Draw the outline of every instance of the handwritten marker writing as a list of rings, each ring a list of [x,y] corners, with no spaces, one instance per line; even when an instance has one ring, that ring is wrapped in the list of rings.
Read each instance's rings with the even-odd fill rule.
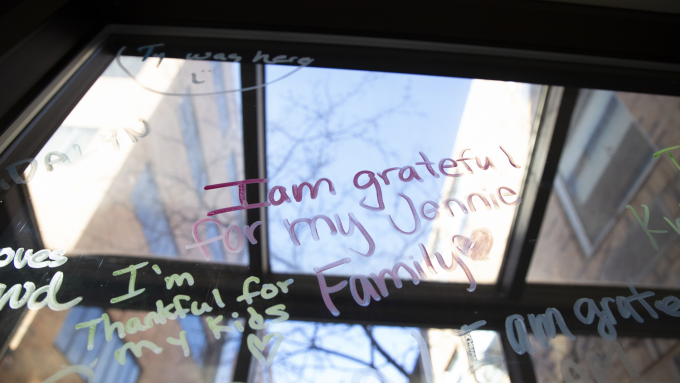
[[[671,147],[664,149],[660,150],[653,154],[654,157],[657,158],[662,154],[665,152],[667,153],[671,160],[680,171],[680,165],[675,159],[670,152],[671,150],[680,149],[680,146],[674,146],[676,147]]]
[[[190,249],[216,242],[220,241],[224,238],[223,234],[218,236],[214,237],[203,241],[188,245],[185,246],[186,249]]]
[[[410,335],[414,337],[418,343],[420,351],[421,360],[425,377],[426,383],[434,383],[434,376],[428,344],[427,343],[419,332],[411,329]]]
[[[109,301],[113,304],[132,298],[141,294],[145,291],[145,288],[139,289],[135,289],[135,282],[138,269],[145,267],[150,262],[143,262],[138,264],[129,266],[129,267],[115,271],[113,272],[113,276],[118,276],[126,273],[130,273],[130,277],[128,289],[128,293],[118,297],[113,298]]]
[[[222,240],[224,241],[225,246],[229,252],[236,253],[240,252],[245,246],[245,239],[246,237],[251,244],[257,244],[258,242],[254,236],[254,230],[261,225],[261,221],[257,221],[251,225],[244,225],[242,230],[238,225],[231,224],[226,230],[225,234],[210,238],[204,241],[200,241],[198,234],[198,228],[202,223],[211,222],[216,224],[221,228],[221,222],[213,218],[204,218],[195,222],[192,229],[192,234],[196,242],[196,243],[184,246],[187,249],[192,249],[198,247],[204,255],[206,260],[210,260],[211,257],[209,252],[205,245]],[[237,240],[237,244],[235,247],[231,245],[230,238],[231,232],[235,235]]]
[[[54,383],[71,374],[80,374],[88,378],[88,382],[93,382],[95,379],[95,374],[93,369],[97,362],[96,358],[93,363],[91,363],[89,367],[84,365],[76,365],[65,367],[42,382],[43,383]]]
[[[473,331],[478,329],[483,326],[487,323],[485,320],[481,320],[469,325],[463,325],[459,331],[457,331],[457,336],[462,336],[467,334]]]
[[[288,58],[284,55],[275,56],[272,60],[268,59],[268,55],[259,51],[253,59],[253,63],[261,60],[269,64],[287,63],[292,62],[297,59],[298,67],[282,76],[263,84],[244,88],[219,91],[215,92],[193,93],[173,93],[160,91],[149,87],[141,83],[121,62],[120,57],[127,47],[123,46],[118,51],[116,55],[115,60],[119,67],[139,86],[143,89],[153,93],[168,96],[206,96],[213,95],[248,91],[262,88],[273,83],[284,79],[299,71],[312,63],[315,59],[308,57],[303,57],[298,59],[296,55]],[[243,58],[237,54],[233,52],[227,56],[222,52],[214,54],[211,52],[205,52],[203,56],[189,52],[186,56],[186,60],[208,60],[212,54],[214,60],[224,61],[228,58],[238,62]],[[144,53],[143,61],[150,57],[159,57],[158,67],[165,56],[165,52],[154,53],[154,48],[164,46],[162,43],[139,47],[137,50]]]

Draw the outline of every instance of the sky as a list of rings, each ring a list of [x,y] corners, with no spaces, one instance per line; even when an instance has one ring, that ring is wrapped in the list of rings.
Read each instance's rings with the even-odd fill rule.
[[[434,178],[422,165],[414,165],[422,159],[418,152],[423,152],[436,165],[440,159],[450,157],[470,86],[472,80],[456,78],[307,67],[288,78],[268,86],[266,90],[267,162],[269,188],[279,185],[284,186],[292,199],[292,186],[305,181],[313,183],[320,178],[329,178],[335,186],[336,195],[331,195],[325,183],[316,200],[311,200],[306,191],[301,202],[286,203],[268,208],[273,271],[313,273],[312,269],[346,257],[351,257],[354,263],[342,266],[343,270],[332,270],[327,273],[348,275],[358,271],[375,272],[411,255],[419,256],[417,242],[426,243],[429,232],[429,221],[421,220],[422,229],[409,236],[397,232],[389,223],[389,215],[405,232],[414,226],[408,203],[399,193],[406,195],[418,206],[427,200],[439,201],[445,177]],[[365,253],[368,248],[367,241],[356,231],[352,236],[332,235],[324,222],[318,222],[319,241],[314,241],[304,223],[295,230],[302,246],[294,245],[283,222],[322,214],[332,219],[335,213],[339,215],[346,230],[351,211],[376,242],[375,254],[369,258],[354,253],[349,248]],[[375,188],[359,190],[352,185],[355,173],[366,170],[376,173],[391,167],[402,167],[412,165],[424,182],[397,180],[398,171],[389,172],[390,186],[381,183],[386,209],[377,213],[358,206],[364,196],[368,205],[376,206]],[[289,72],[291,67],[266,66],[267,82]],[[358,181],[363,185],[366,176]]]

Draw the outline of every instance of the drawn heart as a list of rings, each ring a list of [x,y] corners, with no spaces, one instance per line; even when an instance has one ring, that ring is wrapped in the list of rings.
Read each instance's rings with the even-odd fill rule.
[[[267,366],[271,365],[273,359],[283,339],[283,334],[280,332],[273,332],[265,336],[262,341],[254,334],[250,334],[247,339],[247,344],[250,351],[258,360],[263,366]],[[273,346],[270,350],[266,359],[266,361],[262,353],[269,342],[273,337],[276,337],[276,340]]]

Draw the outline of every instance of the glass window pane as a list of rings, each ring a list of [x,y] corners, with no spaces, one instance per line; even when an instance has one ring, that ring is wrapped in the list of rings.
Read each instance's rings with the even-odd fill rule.
[[[28,186],[40,230],[46,249],[66,249],[66,254],[108,254],[171,257],[187,260],[207,261],[199,248],[185,248],[196,242],[192,233],[193,224],[210,211],[235,204],[239,195],[225,193],[209,195],[203,189],[207,184],[240,180],[244,178],[240,93],[224,93],[240,87],[239,63],[210,62],[165,58],[160,62],[156,57],[143,61],[141,57],[121,56],[121,66],[114,60],[36,156],[39,167]],[[228,252],[219,241],[206,245],[209,261],[243,265],[248,264],[248,248],[236,253]],[[244,211],[215,217],[224,227],[230,224],[245,225]],[[217,237],[222,231],[212,222],[198,226],[198,236],[202,239]],[[191,96],[199,89],[216,93],[208,96]],[[151,93],[145,86],[164,94]],[[170,93],[189,95],[173,97]],[[131,78],[124,70],[135,76]]]
[[[287,80],[267,87],[267,158],[269,198],[274,205],[268,209],[272,271],[289,273],[313,273],[315,269],[349,256],[351,262],[327,271],[328,275],[344,275],[376,273],[401,262],[411,269],[415,258],[428,273],[427,279],[445,282],[468,282],[463,271],[447,272],[437,263],[436,252],[446,266],[455,270],[457,265],[451,254],[455,247],[477,282],[484,284],[495,283],[501,265],[517,204],[514,193],[520,193],[529,154],[535,109],[541,87],[528,84],[443,77],[317,68],[307,68]],[[289,69],[277,66],[266,66],[266,78],[278,78]],[[319,186],[316,199],[309,188],[300,189],[305,182]],[[433,267],[426,266],[425,251],[432,257]],[[353,235],[347,235],[348,226],[356,225]],[[328,181],[332,182],[335,193],[329,192]],[[305,219],[314,220],[312,230]],[[486,250],[480,244],[488,242]]]
[[[678,288],[677,276],[680,269],[680,233],[677,219],[680,215],[680,168],[676,163],[680,133],[677,128],[680,117],[680,98],[676,97],[596,90],[581,90],[564,151],[527,280],[531,282],[556,283],[625,284],[630,277],[636,284],[672,288]]]

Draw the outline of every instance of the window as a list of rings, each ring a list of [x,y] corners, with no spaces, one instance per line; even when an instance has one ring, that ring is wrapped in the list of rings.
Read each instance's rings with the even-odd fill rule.
[[[573,122],[555,183],[555,189],[576,232],[584,252],[587,256],[591,255],[611,228],[613,223],[647,175],[654,163],[653,154],[656,148],[615,92],[586,90],[581,93],[573,118]]]
[[[156,67],[157,63],[123,55],[120,66],[115,60],[93,86],[48,142],[37,157],[44,159],[49,152],[61,154],[50,157],[57,162],[47,171],[43,162],[28,186],[35,196],[34,203],[40,229],[47,247],[71,251],[135,253],[203,260],[206,256],[197,248],[185,249],[195,241],[187,214],[192,215],[196,206],[229,206],[238,195],[231,194],[216,199],[203,190],[209,179],[222,181],[242,179],[242,144],[235,96],[222,94],[198,105],[189,97],[146,97],[147,92],[134,81],[144,82],[172,90],[186,88],[183,72],[216,73],[209,86],[216,89],[232,86],[238,73],[237,65],[217,62],[194,69],[181,60],[166,59],[163,67]],[[247,248],[238,253],[226,253],[218,242],[206,245],[211,259],[240,265],[247,264]],[[199,238],[211,238],[221,235],[216,224],[205,224],[198,227]],[[239,214],[233,214],[228,222],[244,226],[244,218]],[[125,74],[124,69],[136,74],[136,80]],[[90,179],[82,174],[97,174]]]
[[[676,381],[680,368],[672,362],[678,352],[677,299],[680,245],[680,173],[668,156],[653,154],[678,144],[679,97],[662,93],[664,82],[639,64],[513,51],[363,39],[173,28],[118,27],[106,31],[56,94],[0,156],[0,239],[0,321],[12,334],[0,361],[0,381],[41,381],[60,378],[63,364],[89,381],[295,382],[346,381],[495,383],[606,380]]]

